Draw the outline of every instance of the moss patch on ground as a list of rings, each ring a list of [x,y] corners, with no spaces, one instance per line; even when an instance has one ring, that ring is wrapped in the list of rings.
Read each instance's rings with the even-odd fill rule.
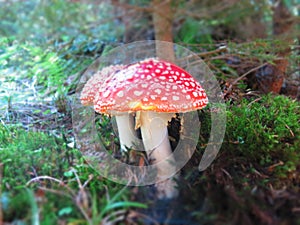
[[[239,102],[228,104],[226,133],[222,147],[217,158],[209,168],[201,173],[197,172],[196,168],[202,155],[203,142],[199,144],[199,150],[183,171],[187,182],[181,188],[187,212],[192,210],[195,219],[203,224],[240,224],[241,220],[245,224],[300,224],[299,216],[300,196],[300,111],[300,103],[285,96],[275,96],[270,94],[264,96],[244,99]],[[210,122],[208,117],[204,117],[201,127],[209,127]],[[205,130],[200,135],[205,136]]]

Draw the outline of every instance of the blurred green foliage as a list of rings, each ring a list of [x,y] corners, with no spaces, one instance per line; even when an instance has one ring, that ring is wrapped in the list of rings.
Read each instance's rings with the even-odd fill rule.
[[[100,3],[86,2],[81,3],[61,0],[33,0],[31,1],[1,1],[0,4],[0,79],[0,108],[15,102],[22,102],[33,99],[39,100],[52,95],[66,95],[70,90],[75,88],[76,79],[80,76],[75,76],[75,80],[67,81],[70,76],[75,75],[87,67],[93,60],[101,54],[107,43],[112,43],[119,39],[123,31],[123,26],[118,20],[114,19],[113,7],[105,2]]]
[[[0,124],[0,160],[4,165],[4,174],[2,182],[8,184],[10,189],[24,186],[29,179],[40,174],[47,174],[56,177],[61,177],[64,171],[74,163],[74,154],[79,154],[79,153],[67,147],[66,143],[63,139],[47,133],[39,132],[35,132],[23,130],[20,126],[5,126],[4,124]]]
[[[99,39],[103,41],[115,41],[123,31],[124,27],[115,20],[112,6],[104,1],[99,3],[84,1],[81,3],[62,0],[42,0],[20,1],[17,0],[13,1],[0,1],[0,9],[1,7],[0,15],[1,19],[0,26],[0,36],[13,37],[19,40],[32,40],[44,43],[54,39],[55,40],[69,41],[74,37],[81,35]]]
[[[13,103],[23,101],[35,93],[36,98],[44,98],[46,93],[47,97],[51,94],[60,94],[64,95],[73,88],[79,76],[75,75],[90,65],[93,60],[100,55],[102,51],[105,47],[104,43],[96,39],[92,40],[84,36],[80,36],[68,42],[60,43],[58,41],[47,47],[40,46],[33,42],[27,42],[23,43],[18,41],[11,41],[7,38],[0,38],[0,71],[1,75],[0,80],[0,93],[1,99],[0,104],[4,105],[8,98],[12,98]],[[73,81],[67,82],[67,79],[73,75]]]

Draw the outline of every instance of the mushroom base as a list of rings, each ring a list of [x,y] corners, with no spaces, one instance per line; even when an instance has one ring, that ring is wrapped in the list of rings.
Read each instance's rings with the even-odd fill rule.
[[[169,140],[167,126],[173,115],[169,113],[160,113],[148,111],[142,111],[139,115],[140,125],[141,131],[144,147],[151,164],[156,164],[157,172],[157,181],[156,185],[158,194],[158,198],[172,198],[177,197],[178,193],[176,181],[172,178],[167,178],[170,173],[175,175],[176,171],[176,163],[174,158],[172,155],[172,151],[171,146]],[[167,159],[167,163],[161,163],[159,162],[166,161]]]

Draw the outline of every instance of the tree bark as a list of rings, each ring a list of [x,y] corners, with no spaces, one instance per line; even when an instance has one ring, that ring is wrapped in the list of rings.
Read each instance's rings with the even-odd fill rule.
[[[155,33],[155,40],[162,41],[164,41],[172,43],[173,41],[173,35],[172,31],[173,19],[172,1],[170,0],[161,1],[159,0],[153,0],[152,2],[153,12],[153,16],[152,14]],[[158,42],[156,46],[157,56],[162,59],[167,60],[171,62],[174,62],[175,58],[174,50],[172,44],[168,45],[164,45],[164,44]]]
[[[274,8],[273,19],[273,34],[278,37],[281,37],[285,42],[287,44],[285,48],[278,53],[278,58],[274,63],[279,75],[276,80],[277,80],[277,86],[283,87],[282,86],[284,81],[285,75],[286,75],[289,63],[287,58],[290,53],[291,55],[291,49],[289,45],[293,43],[293,39],[290,34],[292,33],[293,21],[293,17],[291,13],[289,11],[283,0],[279,0],[276,4]],[[282,88],[278,88],[276,93],[279,93],[281,89]]]
[[[275,36],[279,36],[286,40],[287,46],[287,48],[283,49],[279,54],[280,60],[279,58],[276,62],[277,67],[281,72],[285,73],[287,69],[288,65],[288,60],[285,58],[290,54],[291,50],[288,45],[293,43],[293,38],[289,35],[292,33],[293,21],[292,16],[288,9],[284,3],[283,0],[280,0],[274,8],[273,21],[273,33]]]

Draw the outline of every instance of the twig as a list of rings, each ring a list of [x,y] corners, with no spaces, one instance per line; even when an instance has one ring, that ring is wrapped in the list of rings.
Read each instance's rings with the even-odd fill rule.
[[[69,193],[68,197],[70,197],[76,204],[76,205],[84,217],[87,221],[89,225],[93,225],[92,221],[86,211],[84,205],[77,201],[78,194],[79,194],[80,195],[84,189],[80,181],[78,176],[74,170],[73,171],[74,173],[80,189],[79,192],[77,195],[70,187],[64,184],[64,182],[58,179],[48,176],[42,176],[36,177],[27,182],[26,185],[27,186],[33,182],[34,182],[38,181],[42,179],[51,180],[56,182],[63,186]],[[51,190],[51,192],[59,194],[61,194],[60,192],[53,190]],[[49,191],[48,189],[44,188],[41,189],[47,190]],[[87,195],[84,192],[85,196]],[[0,225],[2,225],[1,223]]]
[[[225,46],[223,47],[221,47],[214,50],[200,53],[197,54],[197,56],[202,57],[204,57],[218,53],[225,52],[229,51],[227,50],[229,49]],[[188,59],[195,57],[195,56],[196,55],[192,54],[179,59],[178,62],[183,61],[183,62],[187,60]],[[197,64],[199,62],[194,62],[190,64],[193,65],[193,63]],[[225,56],[222,56],[222,60],[224,57]]]
[[[58,179],[48,176],[39,176],[37,177],[36,177],[30,180],[26,183],[26,186],[30,185],[32,182],[35,182],[40,180],[43,179],[51,180],[56,182],[64,186],[65,186],[64,182]]]
[[[135,211],[130,211],[127,217],[128,218],[144,218],[144,219],[149,221],[150,222],[154,225],[159,225],[159,222],[158,222],[153,218],[149,216],[146,214]]]
[[[229,172],[226,170],[222,168],[221,170],[228,176],[231,181],[233,179]]]
[[[268,171],[273,171],[275,167],[281,166],[285,164],[284,163],[283,161],[279,161],[279,162],[272,165],[268,167]]]
[[[86,180],[82,186],[83,188],[86,187],[86,186],[94,177],[92,174],[90,175],[89,176],[88,180]]]
[[[289,126],[285,123],[285,126],[289,131],[292,137],[295,137],[295,134],[294,133]]]
[[[225,46],[221,46],[223,47],[220,47],[214,50],[210,51],[202,52],[196,55],[200,56],[198,57],[203,57],[218,53],[223,52],[227,52],[228,48]]]
[[[120,221],[124,220],[126,212],[126,210],[117,210],[119,211],[115,211],[103,218],[101,222],[101,225],[113,225]]]
[[[153,7],[141,7],[139,6],[126,3],[122,3],[116,0],[112,0],[112,5],[117,6],[115,7],[120,7],[127,10],[132,10],[144,12],[153,12]]]
[[[67,194],[63,191],[56,190],[44,187],[38,187],[38,189],[39,189],[46,192],[52,193],[58,195],[64,196],[69,198],[71,199],[74,197],[71,195]]]
[[[92,178],[93,177],[89,177],[89,179],[85,182],[84,186],[82,184],[75,169],[72,170],[74,174],[79,187],[79,193],[77,194],[77,198],[75,198],[77,204],[80,209],[85,216],[85,211],[84,209],[88,207],[88,203],[89,203],[87,194],[84,189],[84,188],[87,184]]]
[[[205,61],[220,60],[226,60],[230,58],[231,57],[236,56],[234,55],[239,56],[238,54],[227,54],[225,55],[219,55],[206,59],[203,60]]]
[[[254,68],[253,68],[242,75],[240,76],[231,83],[227,91],[226,95],[230,93],[232,89],[233,86],[242,79],[251,73],[259,69],[268,64],[269,63],[265,63],[263,64],[258,66]]]
[[[254,103],[259,101],[263,98],[262,97],[258,97],[258,98],[250,102],[247,106],[249,107]]]
[[[56,182],[62,186],[69,191],[69,193],[73,196],[71,197],[75,197],[76,196],[75,192],[62,181],[58,179],[48,176],[40,176],[36,177],[30,180],[26,183],[26,186],[30,185],[32,182],[36,182],[42,179],[55,181]]]

